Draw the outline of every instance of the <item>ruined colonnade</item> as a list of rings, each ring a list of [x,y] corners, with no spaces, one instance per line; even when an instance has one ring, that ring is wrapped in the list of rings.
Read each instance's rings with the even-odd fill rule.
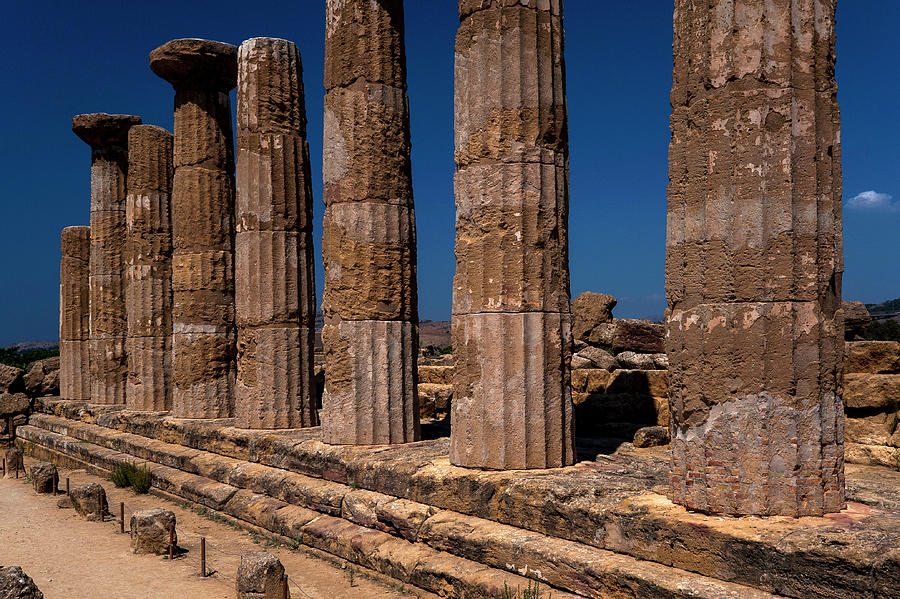
[[[843,508],[843,409],[838,390],[843,337],[840,295],[842,260],[839,118],[834,77],[834,0],[795,0],[738,11],[729,3],[676,0],[666,266],[672,425],[671,497],[675,502],[706,513],[814,515]],[[109,295],[115,284],[127,301],[129,327],[143,291],[123,291],[124,204],[128,152],[138,161],[139,118],[104,115],[77,117],[75,131],[93,147],[90,280],[91,400],[197,418],[235,417],[240,428],[290,428],[317,424],[311,370],[314,303],[309,162],[299,51],[286,40],[254,38],[237,47],[204,40],[174,40],[151,53],[151,68],[176,88],[172,184],[127,182],[128,193],[171,193],[171,350],[171,407],[162,390],[146,401],[125,401],[124,352],[99,352],[124,338],[125,314]],[[460,1],[456,48],[456,274],[453,284],[453,343],[456,360],[449,459],[458,466],[501,469],[547,468],[571,465],[575,459],[569,375],[571,333],[568,260],[568,146],[562,2]],[[417,310],[415,237],[402,1],[327,0],[324,183],[325,329],[326,383],[321,413],[324,441],[336,444],[396,444],[419,439],[416,387]],[[81,365],[85,305],[76,291],[86,278],[70,229],[63,236],[61,328],[65,362]],[[228,91],[238,84],[237,203]],[[135,249],[127,249],[130,281],[146,270]],[[165,319],[163,299],[134,317]],[[164,242],[138,244],[138,236],[129,240],[164,260]],[[73,365],[64,393],[78,396]],[[158,352],[152,360],[154,376],[166,377]],[[146,337],[165,338],[163,328]]]

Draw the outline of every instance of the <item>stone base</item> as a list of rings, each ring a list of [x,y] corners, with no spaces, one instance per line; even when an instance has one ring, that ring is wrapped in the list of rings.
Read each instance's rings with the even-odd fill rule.
[[[325,346],[326,376],[321,415],[324,441],[332,444],[365,445],[406,443],[420,439],[420,427],[416,381],[417,327],[414,323],[399,321],[345,321],[335,324],[326,322],[322,335]]]
[[[343,447],[322,444],[320,429],[268,432],[233,429],[228,421],[206,422],[94,408],[81,402],[40,401],[42,413],[32,414],[30,425],[19,428],[20,444],[39,457],[65,465],[107,472],[122,460],[148,460],[155,491],[191,501],[279,535],[283,535],[434,592],[448,592],[445,583],[474,596],[500,596],[504,582],[525,589],[528,577],[553,587],[553,597],[688,598],[862,598],[899,596],[900,558],[895,541],[900,535],[900,473],[882,468],[848,465],[848,509],[827,517],[769,518],[714,517],[689,512],[665,499],[669,453],[662,448],[636,450],[625,444],[608,456],[583,445],[581,457],[590,459],[567,468],[529,473],[501,471],[487,472],[451,466],[447,459],[447,438],[389,447]]]
[[[137,411],[166,411],[171,409],[172,358],[170,337],[131,337],[126,340],[126,348],[128,356],[128,377],[126,387],[126,409]]]

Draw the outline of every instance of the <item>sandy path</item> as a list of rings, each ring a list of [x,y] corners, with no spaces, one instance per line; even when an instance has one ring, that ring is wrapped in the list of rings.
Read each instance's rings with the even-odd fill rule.
[[[68,476],[72,486],[89,482],[100,482],[106,490],[112,513],[118,516],[120,501],[126,504],[126,534],[120,534],[118,522],[87,522],[70,509],[59,509],[56,504],[59,497],[35,494],[26,479],[0,479],[0,566],[19,565],[32,577],[47,599],[72,599],[102,597],[118,599],[221,599],[236,598],[235,579],[241,553],[265,551],[275,554],[283,563],[291,581],[292,599],[408,599],[412,597],[431,598],[435,596],[415,588],[406,590],[388,580],[374,581],[355,570],[351,577],[350,570],[315,557],[301,550],[295,551],[283,546],[264,547],[267,540],[248,533],[209,519],[163,499],[116,488],[112,483],[79,470],[60,470],[61,488]],[[157,556],[133,555],[130,550],[127,526],[132,511],[149,507],[161,507],[174,511],[177,519],[178,544],[189,552],[172,562]],[[207,537],[207,566],[216,573],[206,578],[199,576],[200,536]]]

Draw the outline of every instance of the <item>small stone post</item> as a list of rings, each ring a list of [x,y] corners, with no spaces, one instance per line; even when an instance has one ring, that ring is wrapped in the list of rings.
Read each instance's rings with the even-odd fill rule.
[[[129,410],[162,411],[171,409],[172,323],[171,259],[172,248],[170,206],[172,175],[172,135],[162,128],[148,125],[138,125],[129,130],[129,164],[126,207],[126,293],[128,376],[126,391],[126,405]]]
[[[326,0],[326,19],[324,147],[324,196],[326,208],[323,242],[325,273],[323,339],[326,365],[322,415],[323,441],[336,444],[375,444],[402,443],[417,440],[420,434],[416,374],[418,333],[415,223],[411,181],[409,115],[406,88],[403,7],[401,0]]]
[[[194,39],[180,39],[169,42],[150,52],[150,65],[153,72],[170,83],[175,88],[174,169],[172,203],[173,375],[172,416],[187,418],[220,418],[232,416],[235,366],[233,231],[234,207],[234,171],[233,140],[229,92],[237,83],[237,47],[225,43]]]
[[[61,235],[60,296],[60,398],[71,400],[89,400],[91,396],[90,351],[90,267],[91,229],[87,226],[64,227]]]
[[[242,43],[238,53],[237,132],[237,203],[235,247],[235,288],[238,359],[235,398],[236,427],[263,429],[301,428],[318,424],[314,375],[315,288],[312,231],[312,200],[301,60],[297,46],[286,40],[255,37]]]
[[[455,91],[456,145],[456,271],[453,287],[452,336],[456,364],[451,419],[450,461],[456,465],[479,468],[512,469],[562,467],[574,463],[573,414],[570,385],[571,328],[568,255],[568,151],[562,1],[515,3],[499,0],[459,3],[461,25],[456,38]]]
[[[666,283],[669,304],[667,346],[671,374],[670,403],[672,422],[671,500],[690,509],[710,513],[800,516],[839,511],[845,504],[843,461],[843,404],[838,390],[843,348],[840,123],[835,80],[834,0],[786,0],[782,2],[710,3],[705,0],[677,0],[674,21],[674,61],[669,172]]]
[[[96,113],[79,115],[73,118],[73,132],[92,148],[91,192],[90,335],[91,401],[96,404],[124,404],[127,374],[127,359],[125,351],[126,326],[124,265],[123,256],[125,237],[125,206],[128,151],[127,146],[129,128],[142,122],[137,116]]]

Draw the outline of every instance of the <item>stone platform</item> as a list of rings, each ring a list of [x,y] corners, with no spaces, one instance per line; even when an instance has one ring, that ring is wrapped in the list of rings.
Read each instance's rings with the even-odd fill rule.
[[[844,511],[821,518],[731,518],[690,513],[665,498],[668,455],[664,449],[637,449],[581,440],[577,465],[562,469],[527,471],[481,471],[450,466],[445,436],[399,446],[353,447],[323,445],[318,428],[275,432],[234,429],[232,420],[187,420],[45,397],[27,425],[18,428],[19,444],[37,457],[108,472],[123,460],[147,461],[155,488],[442,595],[462,597],[495,597],[504,585],[526,587],[528,577],[553,587],[553,597],[663,597],[754,598],[773,597],[862,599],[900,597],[900,473],[885,468],[847,465],[848,505]]]

